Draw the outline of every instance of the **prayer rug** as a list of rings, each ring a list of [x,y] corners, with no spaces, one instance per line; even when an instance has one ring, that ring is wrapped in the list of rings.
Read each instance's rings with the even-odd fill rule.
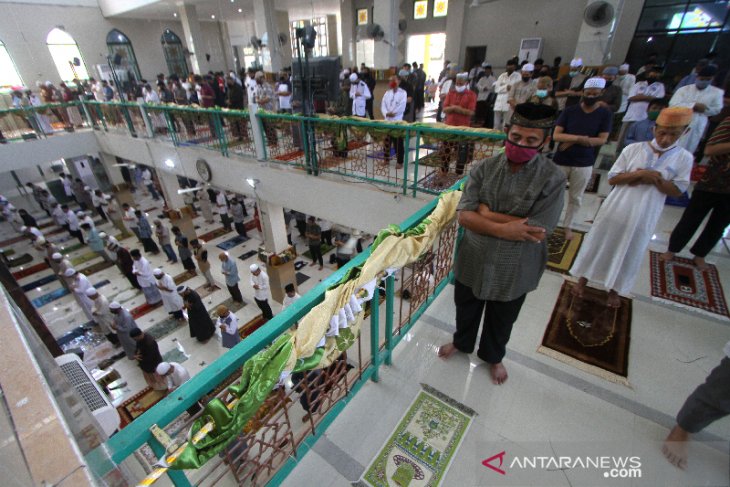
[[[244,223],[244,229],[248,232],[254,230],[258,231],[257,225],[256,224],[256,220],[252,219]]]
[[[210,315],[214,322],[218,319],[216,312],[217,308],[222,305],[225,305],[230,311],[234,313],[246,306],[247,304],[245,301],[241,303],[234,301],[230,297],[222,302],[212,307],[208,310]]]
[[[37,298],[30,300],[34,307],[39,308],[48,304],[51,302],[70,294],[70,291],[66,290],[65,288],[61,287],[49,293],[43,295]],[[98,283],[94,284],[95,288],[99,289],[105,286],[111,282],[108,280],[103,280]]]
[[[74,329],[60,337],[56,340],[58,345],[62,347],[67,344],[73,340],[86,334],[91,328],[93,324],[91,321],[85,324]]]
[[[577,230],[573,230],[574,238],[569,241],[564,238],[564,227],[556,227],[554,231],[548,238],[548,256],[547,269],[563,274],[568,274],[571,267],[576,257],[585,235],[585,233]]]
[[[0,249],[5,256],[8,257],[15,254],[16,253],[14,249],[10,248],[11,249]]]
[[[135,320],[154,310],[162,306],[162,301],[158,302],[158,303],[151,305],[146,302],[139,306],[130,310],[131,315]]]
[[[170,316],[156,323],[144,331],[157,340],[161,339],[188,323],[185,321],[180,321]]]
[[[238,236],[231,238],[233,239],[226,240],[216,245],[219,248],[225,251],[227,251],[236,246],[249,240],[249,238],[240,235],[236,235]]]
[[[321,243],[320,247],[321,251],[321,253],[323,256],[325,255],[333,249],[336,247],[332,246],[331,246],[325,243]],[[311,260],[312,259],[311,254],[309,250],[308,250],[302,254],[302,256]]]
[[[26,292],[30,291],[36,288],[41,287],[53,281],[57,280],[57,276],[54,274],[52,274],[31,282],[22,286],[22,291]]]
[[[12,274],[16,280],[18,280],[29,276],[33,274],[49,268],[45,262],[42,262],[29,267],[13,273]]]
[[[186,354],[178,348],[176,347],[161,355],[164,362],[175,362],[179,364],[184,362],[189,359],[189,355]]]
[[[33,256],[29,254],[25,253],[25,254],[15,258],[8,259],[8,263],[10,267],[14,267],[24,265],[29,263],[33,261]]]
[[[51,227],[55,223],[51,220],[48,221],[43,223],[39,223],[38,227],[40,230]]]
[[[294,266],[295,268],[295,270],[299,270],[302,268],[307,266],[308,265],[306,262],[302,261],[297,261]]]
[[[628,365],[632,309],[632,301],[622,296],[620,308],[610,308],[606,306],[607,292],[588,287],[585,288],[584,297],[580,299],[574,297],[571,292],[574,283],[565,280],[562,287],[542,341],[537,351],[555,359],[612,382],[629,386],[628,377]]]
[[[23,241],[25,240],[29,240],[29,238],[23,235],[15,237],[14,237],[10,239],[0,242],[0,248],[6,247]]]
[[[282,154],[273,158],[276,160],[283,161],[293,161],[304,156],[304,152],[301,150],[297,149],[297,150]]]
[[[117,409],[120,415],[120,429],[126,426],[153,406],[165,397],[165,391],[158,391],[154,390],[149,387],[145,388],[120,405]]]
[[[588,183],[586,188],[585,193],[589,193],[596,194],[600,186],[601,173],[594,172],[591,177]]]
[[[665,204],[667,205],[681,207],[687,207],[689,203],[689,197],[686,191],[678,197],[667,196],[665,200]]]
[[[710,264],[708,269],[704,272],[699,270],[690,259],[675,257],[672,261],[664,262],[659,259],[660,254],[656,252],[650,252],[651,286],[651,294],[653,299],[663,302],[727,320],[730,319],[730,313],[726,303],[717,268]]]
[[[310,277],[300,272],[296,272],[295,276],[296,278],[297,286],[299,286],[305,282],[310,279]]]
[[[114,266],[114,264],[105,260],[100,261],[102,262],[98,262],[87,267],[78,270],[88,276]]]
[[[95,252],[88,252],[80,256],[72,259],[71,260],[71,264],[75,267],[81,264],[88,262],[97,258],[102,258]]]
[[[233,230],[227,230],[223,227],[221,227],[201,235],[197,237],[199,241],[209,242],[226,234],[231,232]]]
[[[251,320],[239,328],[238,332],[241,339],[244,339],[262,326],[266,323],[266,321],[261,314],[259,314]]]
[[[64,254],[68,254],[75,251],[85,247],[85,244],[77,243],[78,244],[71,245],[67,247],[61,247],[60,251]]]
[[[436,167],[441,167],[442,162],[442,158],[438,152],[434,152],[422,157],[417,161],[419,166]]]
[[[45,237],[47,237],[57,235],[62,233],[66,231],[65,228],[62,228],[60,227],[48,232],[44,232]]]
[[[257,255],[258,252],[256,250],[253,250],[246,252],[238,257],[240,260],[244,260],[244,261],[256,255]]]
[[[393,433],[367,468],[361,481],[353,485],[360,487],[380,487],[392,485],[414,487],[436,487],[441,485],[453,458],[459,448],[476,413],[468,407],[422,383],[422,388],[404,415]]]
[[[206,284],[202,285],[195,289],[195,292],[200,296],[201,300],[211,295],[215,291],[208,287],[206,282]]]
[[[177,275],[173,276],[174,284],[179,285],[185,281],[186,281],[197,275],[197,272],[196,272],[189,270],[184,271],[184,272]]]
[[[420,180],[418,182],[418,186],[425,189],[438,192],[444,191],[454,185],[457,181],[463,177],[454,173],[450,172],[444,175],[441,175],[440,171],[433,171]]]

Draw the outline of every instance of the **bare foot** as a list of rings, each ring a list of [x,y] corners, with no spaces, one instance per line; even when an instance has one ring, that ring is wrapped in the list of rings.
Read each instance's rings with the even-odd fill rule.
[[[686,469],[687,463],[687,442],[689,439],[689,433],[678,425],[675,425],[665,440],[662,449],[663,454],[671,464],[683,470]]]
[[[606,303],[607,307],[612,308],[619,308],[621,305],[620,297],[616,291],[612,290],[610,290],[608,294],[607,302]]]
[[[439,358],[446,360],[450,358],[454,353],[458,351],[458,350],[453,343],[448,343],[439,347],[437,354]]]
[[[501,385],[505,383],[508,379],[508,375],[505,367],[500,363],[495,364],[489,364],[490,369],[490,373],[492,381],[495,385]]]
[[[666,262],[670,261],[674,259],[675,253],[668,251],[663,253],[658,257],[660,261]]]
[[[580,277],[577,283],[572,286],[571,290],[571,294],[575,297],[581,299],[583,298],[586,285],[587,285],[587,279],[584,277]]]
[[[321,271],[322,269],[323,271],[323,266],[320,265],[318,269]]]
[[[571,229],[570,228],[566,228],[564,231],[564,239],[567,241],[569,241],[573,239],[574,237],[574,235]]]
[[[701,271],[705,271],[709,269],[709,265],[706,263],[704,258],[702,257],[696,256],[692,259],[696,267]]]

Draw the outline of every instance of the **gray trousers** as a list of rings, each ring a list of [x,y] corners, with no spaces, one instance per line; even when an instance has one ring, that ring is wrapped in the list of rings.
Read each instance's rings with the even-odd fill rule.
[[[698,386],[695,390],[687,399],[677,415],[677,424],[683,429],[691,433],[696,433],[702,430],[713,422],[726,416],[730,415],[730,358],[724,357],[718,366],[711,371],[704,384]]]
[[[214,287],[219,287],[212,275],[210,269],[209,269],[205,271],[201,271],[207,282],[209,286]]]

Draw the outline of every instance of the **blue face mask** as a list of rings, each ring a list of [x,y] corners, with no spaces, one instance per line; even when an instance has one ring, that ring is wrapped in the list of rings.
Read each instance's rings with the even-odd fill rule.
[[[569,74],[570,77],[575,77],[578,73],[578,71],[570,71]]]
[[[698,80],[695,82],[695,86],[700,90],[703,90],[709,86],[710,84],[710,80]]]
[[[536,90],[536,92],[535,93],[538,98],[546,98],[548,95],[548,91],[546,90]]]

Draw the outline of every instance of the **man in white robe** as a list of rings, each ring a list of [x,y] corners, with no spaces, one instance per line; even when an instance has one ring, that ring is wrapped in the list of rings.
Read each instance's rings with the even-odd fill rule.
[[[157,281],[156,285],[161,295],[163,306],[168,313],[176,319],[180,321],[184,321],[183,310],[183,298],[176,292],[177,287],[172,276],[164,272],[161,269],[157,268],[152,272]]]
[[[670,101],[670,106],[688,107],[694,111],[689,132],[683,135],[677,144],[690,152],[694,154],[705,132],[708,122],[708,118],[717,114],[723,109],[723,90],[710,84],[717,71],[717,67],[713,65],[707,65],[698,73],[694,84],[684,86],[676,90]]]
[[[93,322],[97,321],[92,313],[93,303],[91,299],[86,295],[87,290],[93,287],[87,277],[83,274],[78,272],[73,268],[69,268],[64,272],[64,276],[68,278],[72,278],[71,289],[76,300],[88,320]]]
[[[111,343],[117,347],[121,344],[113,327],[114,323],[114,316],[109,308],[109,303],[108,299],[97,291],[93,286],[86,290],[86,294],[92,302],[92,314],[96,322],[99,326],[102,332]]]
[[[148,260],[142,256],[138,249],[133,249],[130,254],[134,262],[132,272],[137,277],[137,281],[141,288],[145,296],[146,301],[148,305],[154,305],[160,302],[162,299],[161,295],[157,287],[157,282],[153,275],[151,266]]]
[[[599,284],[609,290],[607,306],[616,308],[620,306],[619,294],[626,294],[631,291],[656,225],[663,209],[666,196],[679,196],[687,189],[693,161],[692,155],[676,143],[685,132],[692,119],[692,111],[688,108],[674,107],[662,110],[654,130],[655,138],[651,141],[632,144],[624,149],[609,173],[609,184],[615,186],[602,205],[570,271],[573,276],[579,277],[578,283],[572,289],[573,295],[582,299],[587,282]]]

